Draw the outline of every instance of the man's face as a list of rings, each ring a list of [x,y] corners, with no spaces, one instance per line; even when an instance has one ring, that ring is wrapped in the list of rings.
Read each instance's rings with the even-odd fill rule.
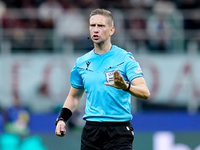
[[[109,20],[107,17],[100,15],[95,15],[90,18],[90,24],[89,29],[91,38],[93,42],[97,44],[105,42],[114,32],[114,27],[112,27],[112,26],[108,24]]]

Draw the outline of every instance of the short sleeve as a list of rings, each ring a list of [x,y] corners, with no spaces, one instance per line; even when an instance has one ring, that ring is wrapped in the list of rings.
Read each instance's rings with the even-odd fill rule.
[[[72,87],[77,88],[83,88],[84,87],[82,78],[81,77],[78,71],[77,64],[77,62],[73,68],[72,67],[71,73],[70,82],[72,86]]]
[[[139,64],[134,58],[132,54],[131,53],[127,53],[126,58],[126,75],[129,81],[131,81],[135,78],[142,76],[143,76],[143,73]]]

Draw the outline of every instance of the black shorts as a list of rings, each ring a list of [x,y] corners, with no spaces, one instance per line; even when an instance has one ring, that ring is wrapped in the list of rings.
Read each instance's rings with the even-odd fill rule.
[[[82,132],[81,143],[81,150],[132,150],[132,145],[134,137],[134,130],[130,122],[131,121],[123,122],[93,122],[87,121],[85,126],[84,127]]]

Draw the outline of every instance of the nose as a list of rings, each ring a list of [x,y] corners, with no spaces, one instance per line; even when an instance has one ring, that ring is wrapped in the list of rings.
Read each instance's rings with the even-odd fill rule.
[[[96,25],[94,28],[94,33],[98,33],[99,31],[98,27]]]

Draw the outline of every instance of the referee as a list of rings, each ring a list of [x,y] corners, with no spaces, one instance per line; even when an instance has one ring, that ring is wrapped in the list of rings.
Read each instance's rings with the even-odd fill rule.
[[[75,111],[85,90],[87,94],[85,113],[83,119],[87,121],[82,131],[81,142],[81,150],[132,150],[132,144],[134,137],[134,133],[133,128],[130,122],[132,118],[131,109],[131,95],[145,100],[149,98],[150,93],[143,77],[142,71],[138,63],[134,58],[132,54],[117,46],[111,44],[111,37],[115,31],[113,17],[110,11],[103,9],[97,9],[92,11],[89,17],[89,29],[91,38],[94,44],[94,49],[77,59],[74,67],[71,72],[71,79],[70,77],[71,88],[61,111],[59,116],[56,121],[56,128],[55,133],[59,136],[63,136],[67,133],[65,127],[67,121]]]

